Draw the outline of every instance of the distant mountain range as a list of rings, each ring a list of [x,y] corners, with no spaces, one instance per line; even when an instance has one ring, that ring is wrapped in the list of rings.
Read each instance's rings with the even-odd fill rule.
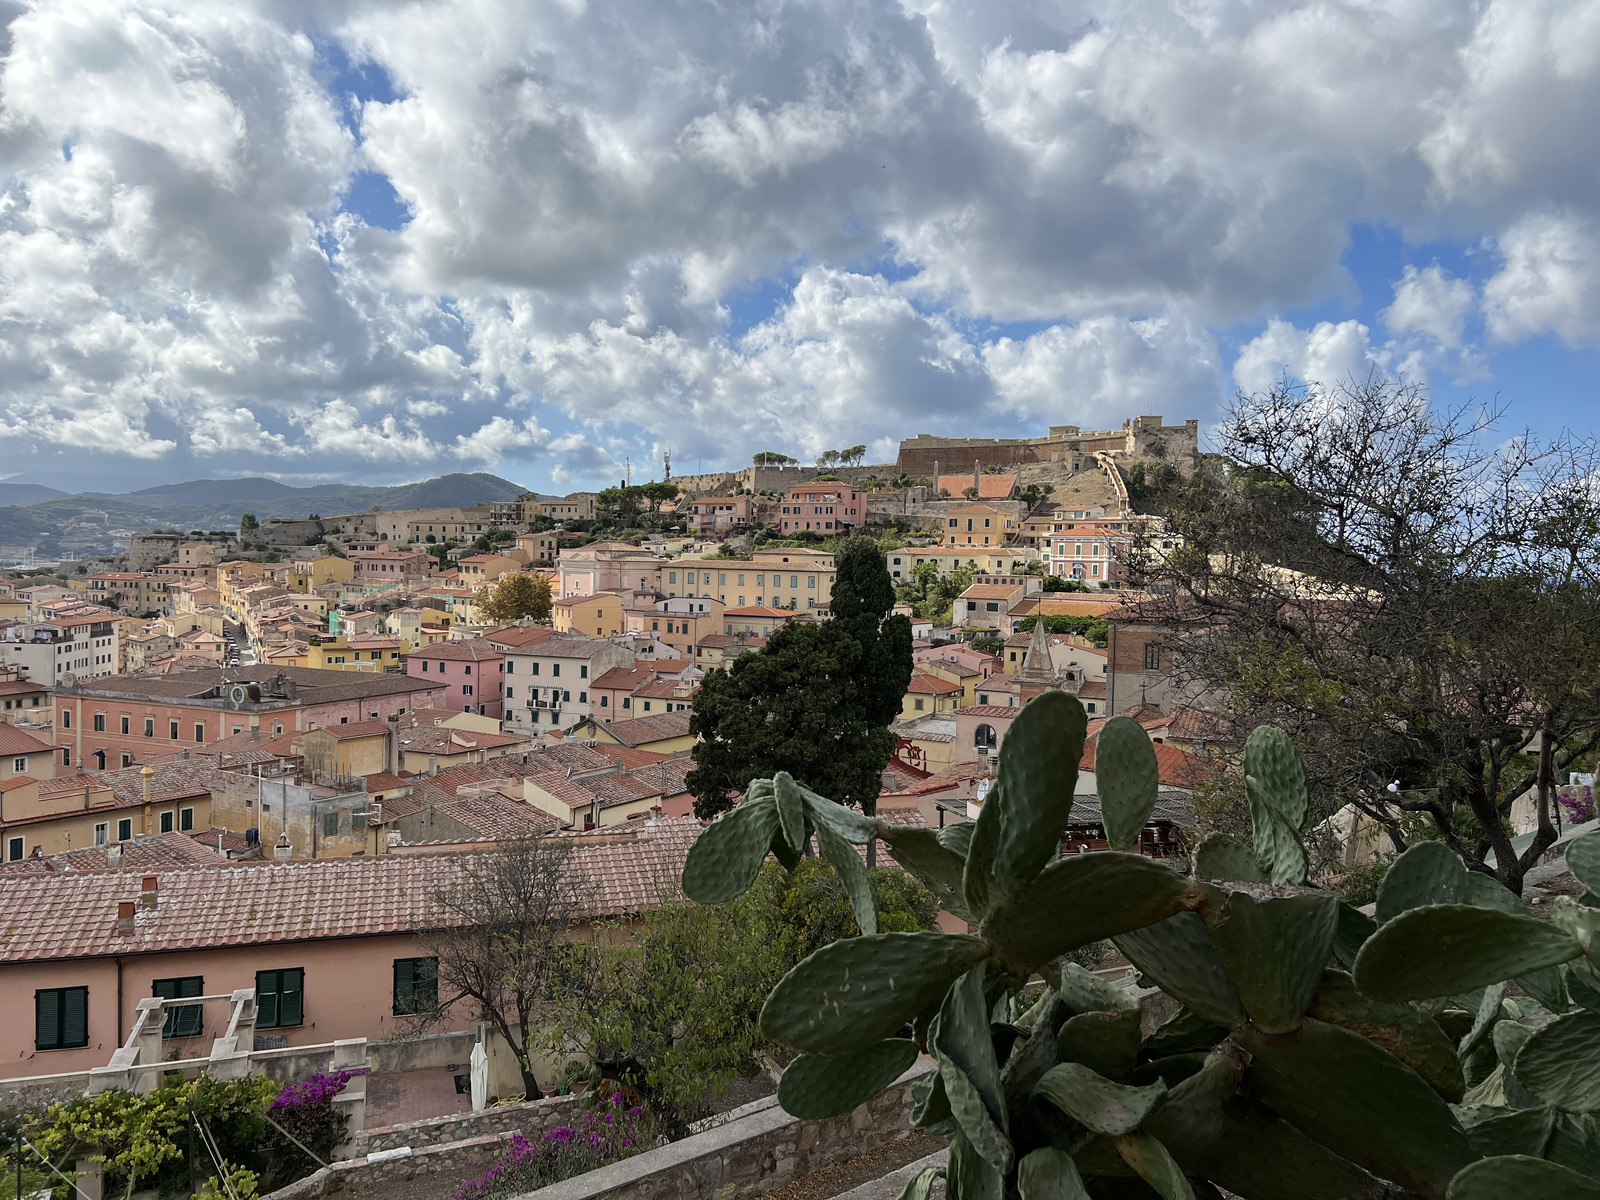
[[[514,498],[528,489],[490,473],[452,474],[416,483],[387,487],[327,484],[296,488],[265,478],[201,480],[157,486],[126,494],[81,493],[69,494],[35,484],[0,484],[0,546],[34,546],[36,555],[48,558],[70,550],[81,556],[112,553],[114,530],[148,531],[157,527],[190,530],[235,530],[246,511],[260,518],[322,516],[371,510],[461,506]]]

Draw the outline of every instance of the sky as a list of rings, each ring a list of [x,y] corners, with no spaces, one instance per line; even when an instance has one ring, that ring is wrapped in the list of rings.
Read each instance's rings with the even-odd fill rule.
[[[290,482],[393,483],[480,469],[553,493],[659,476],[668,450],[676,473],[739,466],[764,448],[801,458],[859,443],[879,462],[915,433],[1026,437],[1062,423],[1105,429],[1141,412],[1213,422],[1231,397],[1288,376],[1327,384],[1376,372],[1427,385],[1436,403],[1503,406],[1502,429],[1595,434],[1600,337],[1600,0],[1191,0],[1103,2],[512,0],[0,3],[0,476],[75,490],[122,491],[189,478],[264,475]]]

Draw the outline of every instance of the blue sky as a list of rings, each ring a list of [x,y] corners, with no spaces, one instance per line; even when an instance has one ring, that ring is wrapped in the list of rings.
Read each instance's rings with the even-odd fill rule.
[[[89,0],[0,9],[0,96],[10,140],[0,146],[0,474],[73,489],[126,490],[179,478],[266,475],[289,482],[394,482],[483,469],[553,492],[652,474],[669,447],[677,468],[738,465],[765,447],[804,457],[860,441],[881,459],[917,431],[1012,437],[1061,423],[1110,427],[1139,412],[1213,420],[1231,393],[1283,373],[1321,381],[1379,370],[1425,381],[1440,404],[1500,403],[1503,429],[1595,434],[1592,395],[1600,343],[1600,164],[1589,150],[1600,93],[1600,0],[1408,3],[1325,0],[1197,8],[1172,0],[986,4],[874,0],[850,7],[786,0],[758,13],[704,2],[539,8],[500,0],[267,6],[220,4],[180,11],[124,0],[113,23]]]

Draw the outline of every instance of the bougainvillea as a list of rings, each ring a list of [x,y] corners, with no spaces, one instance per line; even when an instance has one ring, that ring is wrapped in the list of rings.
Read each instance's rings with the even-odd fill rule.
[[[649,1149],[666,1140],[656,1132],[656,1124],[641,1106],[628,1104],[620,1092],[614,1092],[576,1124],[554,1127],[535,1139],[520,1132],[513,1134],[501,1159],[481,1175],[458,1186],[451,1200],[497,1200],[539,1188]]]

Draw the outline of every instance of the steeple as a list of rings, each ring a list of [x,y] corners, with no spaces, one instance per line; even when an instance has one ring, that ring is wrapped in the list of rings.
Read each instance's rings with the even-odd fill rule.
[[[1044,613],[1037,613],[1030,642],[1018,675],[1020,686],[1020,698],[1023,703],[1056,686],[1056,674],[1051,661]]]

